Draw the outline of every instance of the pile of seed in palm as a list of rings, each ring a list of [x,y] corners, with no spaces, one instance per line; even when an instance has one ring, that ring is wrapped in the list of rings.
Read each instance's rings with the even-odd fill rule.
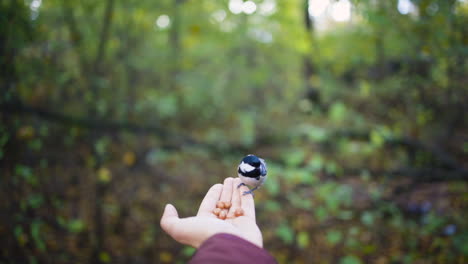
[[[219,219],[224,220],[228,218],[228,213],[231,208],[232,205],[231,202],[226,202],[218,201],[216,205],[216,207],[213,211],[213,214],[217,216],[218,218]],[[244,216],[244,212],[242,208],[236,208],[234,211],[234,217]]]

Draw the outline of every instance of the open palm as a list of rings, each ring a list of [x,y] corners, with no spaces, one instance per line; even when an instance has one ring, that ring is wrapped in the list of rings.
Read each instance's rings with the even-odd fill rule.
[[[227,233],[239,236],[261,247],[263,246],[263,241],[261,232],[256,223],[254,199],[252,195],[240,195],[249,189],[244,186],[237,188],[240,182],[239,178],[226,178],[223,184],[218,184],[214,185],[209,189],[200,206],[196,216],[184,218],[179,218],[176,208],[170,204],[166,205],[161,221],[161,228],[177,241],[197,248],[208,238],[218,233]],[[219,219],[213,214],[217,201],[230,202],[232,205],[228,212],[226,221]],[[239,208],[242,208],[245,215],[236,217],[234,211]]]

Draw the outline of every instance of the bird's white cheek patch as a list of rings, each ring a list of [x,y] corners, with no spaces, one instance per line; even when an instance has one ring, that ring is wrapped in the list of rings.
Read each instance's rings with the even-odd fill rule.
[[[249,172],[255,169],[256,168],[246,163],[242,162],[239,167],[240,167],[241,171],[245,172]]]

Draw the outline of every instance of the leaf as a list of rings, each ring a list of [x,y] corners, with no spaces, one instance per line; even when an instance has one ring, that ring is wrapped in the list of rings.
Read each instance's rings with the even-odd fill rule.
[[[196,249],[192,247],[188,246],[185,246],[182,251],[182,254],[188,257],[192,256],[196,251]]]
[[[103,167],[99,169],[97,173],[99,181],[102,183],[106,183],[110,182],[110,181],[112,177],[110,170],[107,168]]]
[[[296,167],[301,164],[304,160],[306,153],[305,155],[305,151],[298,149],[293,151],[288,151],[286,155],[285,156],[285,161],[288,166],[292,167]]]
[[[384,142],[384,139],[382,135],[378,132],[374,130],[372,130],[370,134],[370,139],[372,144],[378,147],[382,146]]]
[[[267,200],[264,205],[265,206],[265,210],[268,211],[273,212],[277,212],[281,211],[281,207],[280,203],[277,202],[273,200]]]
[[[311,141],[320,142],[321,142],[327,139],[327,130],[324,128],[319,126],[309,125],[303,125],[298,128],[298,129],[301,133],[302,134],[306,135]]]
[[[174,257],[171,252],[165,251],[163,251],[159,253],[159,258],[161,262],[166,263],[172,263],[174,258]]]
[[[468,232],[465,232],[455,236],[453,239],[455,247],[460,253],[466,256],[467,254],[468,256]]]
[[[14,234],[16,238],[18,238],[23,234],[23,230],[21,226],[20,225],[16,225],[18,226],[15,226],[14,230]]]
[[[320,171],[323,167],[324,166],[324,162],[323,158],[319,155],[316,155],[309,161],[308,168],[309,169],[314,172]]]
[[[101,137],[100,139],[95,142],[95,149],[98,154],[103,155],[106,153],[107,149],[110,144],[110,139],[107,137]]]
[[[360,264],[362,263],[360,259],[358,257],[351,255],[347,255],[349,256],[346,256],[342,258],[341,258],[339,263],[342,264]]]
[[[16,134],[19,139],[27,140],[32,139],[35,135],[35,130],[32,126],[28,125],[29,126],[23,126],[18,130]]]
[[[33,173],[33,170],[29,167],[22,165],[18,164],[20,165],[16,165],[15,169],[15,173],[25,179],[27,183],[32,184],[30,185],[35,186],[38,184],[38,180]]]
[[[364,80],[360,82],[360,92],[361,96],[362,96],[366,98],[370,95],[371,90],[371,86],[369,82]]]
[[[42,205],[44,201],[44,199],[42,195],[40,194],[34,194],[30,196],[28,200],[28,203],[31,208],[36,209]]]
[[[126,151],[128,152],[125,152],[122,158],[123,163],[127,166],[129,166],[129,167],[134,165],[136,161],[136,157],[135,153],[131,151]]]
[[[296,193],[290,193],[287,198],[290,202],[291,206],[295,207],[293,208],[298,208],[307,210],[312,208],[312,201],[309,199],[305,199],[301,196]]]
[[[375,218],[373,213],[368,211],[365,211],[361,216],[361,222],[365,225],[369,226],[373,224],[374,222],[374,218]]]
[[[9,139],[9,135],[7,133],[3,132],[0,135],[0,148],[4,146],[8,141]],[[467,145],[468,147],[468,144],[464,144]]]
[[[330,114],[329,112],[329,117],[331,120],[332,121],[338,123],[344,120],[346,116],[346,111],[347,111],[346,107],[343,103],[339,102],[335,102],[331,107]]]
[[[364,245],[362,248],[362,252],[367,255],[371,254],[376,251],[376,246],[373,244],[367,244],[369,245]]]
[[[300,248],[304,248],[308,247],[309,243],[309,236],[307,232],[302,231],[298,233],[297,239],[296,239],[298,244]]]
[[[329,243],[333,246],[337,244],[342,240],[343,236],[341,231],[337,230],[331,230],[326,233],[326,237],[328,242]]]
[[[299,179],[299,183],[302,183],[311,185],[315,183],[319,182],[319,181],[318,177],[314,175],[314,173],[307,170],[301,169],[303,170],[297,170],[296,173]]]
[[[319,222],[321,222],[325,221],[328,217],[329,216],[328,212],[323,206],[319,206],[314,212],[314,213],[317,218]]]
[[[84,222],[80,219],[74,219],[69,222],[67,226],[68,226],[68,230],[73,233],[78,233],[84,230],[85,226]]]
[[[165,162],[170,157],[171,153],[168,152],[163,149],[156,148],[152,148],[148,153],[145,158],[146,163],[147,163],[150,165],[156,165],[156,164]]]
[[[172,94],[166,94],[168,95],[160,96],[158,99],[156,104],[157,110],[158,115],[163,118],[166,118],[174,116],[177,112],[178,110],[177,103],[177,99],[176,95]]]
[[[327,162],[325,165],[325,171],[330,174],[336,174],[338,171],[338,167],[336,163],[334,162]]]
[[[41,251],[43,251],[46,249],[45,244],[40,234],[40,229],[42,224],[41,222],[36,220],[37,221],[33,221],[31,225],[31,236],[33,239],[37,248]]]
[[[293,242],[294,234],[293,230],[286,224],[282,223],[276,230],[276,233],[279,238],[284,242],[287,244],[291,244]]]
[[[36,139],[29,141],[28,144],[29,148],[35,151],[40,151],[42,147],[42,143],[41,139],[37,138]]]
[[[99,254],[99,260],[104,263],[109,263],[111,261],[111,257],[110,256],[107,252],[103,251],[102,250]]]
[[[341,210],[338,215],[338,218],[344,220],[351,220],[353,217],[353,211],[347,210]]]

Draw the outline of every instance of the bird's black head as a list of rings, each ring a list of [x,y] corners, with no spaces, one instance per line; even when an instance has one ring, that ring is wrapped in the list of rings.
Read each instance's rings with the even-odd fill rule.
[[[256,156],[251,154],[244,157],[241,162],[243,162],[248,164],[256,168],[260,167],[261,163],[260,159]]]
[[[246,156],[242,159],[240,164],[238,168],[238,174],[239,174],[246,177],[257,178],[261,176],[265,176],[267,173],[266,165],[263,159],[261,159],[258,157],[254,155],[251,154]]]

